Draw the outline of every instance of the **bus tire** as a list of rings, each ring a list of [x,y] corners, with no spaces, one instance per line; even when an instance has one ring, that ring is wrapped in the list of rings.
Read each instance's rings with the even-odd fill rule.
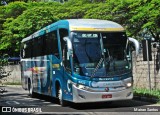
[[[33,87],[30,79],[28,79],[28,87],[29,95],[30,97],[34,97]]]
[[[58,90],[58,94],[59,104],[64,107],[65,105],[66,107],[67,103],[64,99],[63,101],[62,92],[62,90],[59,86]]]

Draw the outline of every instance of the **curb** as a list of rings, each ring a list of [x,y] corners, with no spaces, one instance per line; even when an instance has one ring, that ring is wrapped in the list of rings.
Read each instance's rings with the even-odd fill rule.
[[[15,87],[22,87],[22,85],[6,85],[4,86]]]
[[[160,99],[156,98],[152,98],[141,96],[134,96],[133,98],[134,100],[138,100],[148,102],[155,103],[160,102]]]

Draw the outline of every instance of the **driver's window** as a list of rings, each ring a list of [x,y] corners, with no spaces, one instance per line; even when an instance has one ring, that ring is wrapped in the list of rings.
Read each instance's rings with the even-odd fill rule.
[[[67,51],[68,53],[67,49],[67,45],[65,44],[63,48],[63,59],[64,67],[65,67],[67,71],[71,71],[70,61],[71,60],[67,59]]]
[[[64,65],[66,69],[66,70],[71,71],[70,60],[67,59],[67,54],[68,50],[67,52],[67,46],[66,41],[63,40],[63,38],[69,36],[68,31],[67,29],[59,29],[59,33],[60,37],[61,45],[62,57]]]

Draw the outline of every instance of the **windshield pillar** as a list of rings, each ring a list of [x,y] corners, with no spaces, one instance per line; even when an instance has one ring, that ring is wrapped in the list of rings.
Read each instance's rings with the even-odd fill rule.
[[[106,66],[105,62],[106,62],[105,56],[106,50],[104,48],[102,35],[100,32],[100,38],[101,50],[104,62],[103,60],[103,67],[106,68]]]

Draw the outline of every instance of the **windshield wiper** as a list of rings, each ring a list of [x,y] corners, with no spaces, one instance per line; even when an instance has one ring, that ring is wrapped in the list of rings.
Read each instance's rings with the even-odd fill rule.
[[[101,46],[102,56],[97,65],[93,71],[92,75],[91,76],[92,79],[95,75],[95,74],[99,68],[103,61],[106,62],[105,59],[104,48],[103,43],[102,34],[100,34],[100,42]],[[104,64],[104,65],[106,69],[106,64]]]
[[[93,72],[91,76],[91,78],[95,76],[95,74],[99,68],[102,63],[104,59],[102,58],[101,58],[98,63]]]

